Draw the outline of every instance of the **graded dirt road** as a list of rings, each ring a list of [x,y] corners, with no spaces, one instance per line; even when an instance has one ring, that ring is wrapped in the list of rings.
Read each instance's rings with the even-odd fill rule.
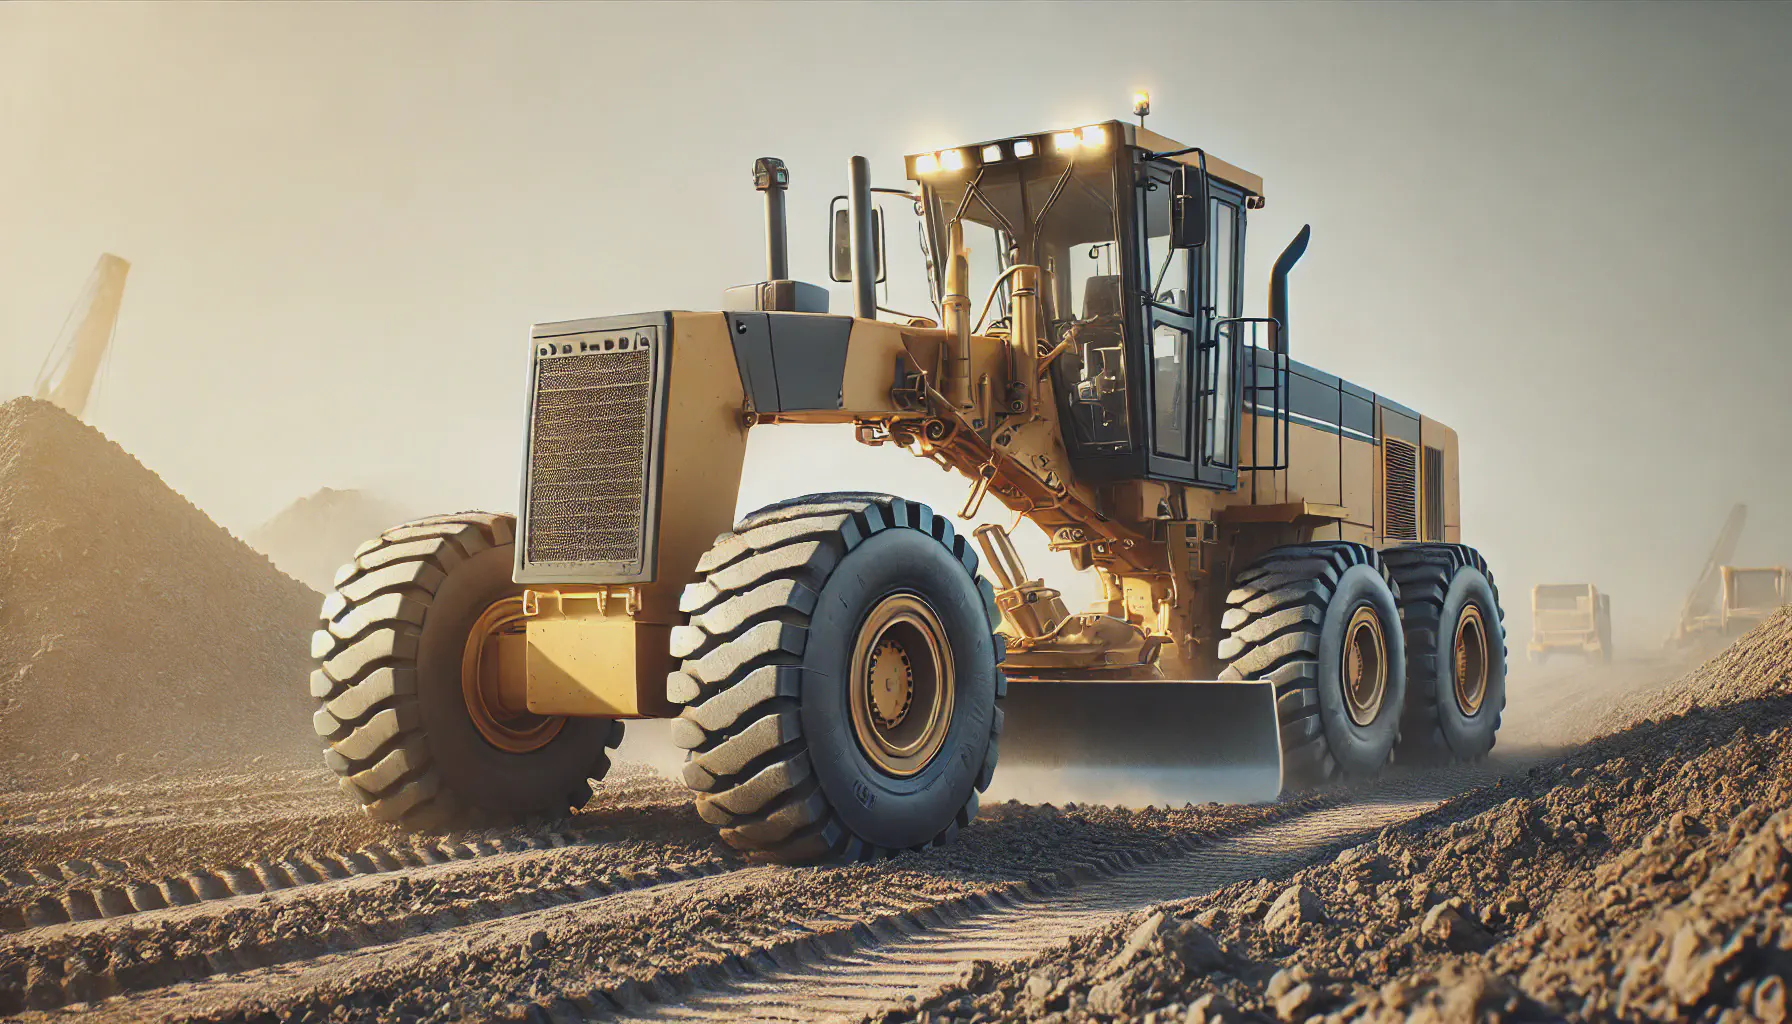
[[[1541,678],[1516,688],[1498,759],[1439,772],[1396,771],[1373,785],[1314,794],[1272,806],[1145,809],[995,803],[954,846],[855,867],[788,868],[744,863],[697,818],[682,787],[643,767],[621,768],[582,812],[567,821],[426,839],[393,832],[353,813],[321,767],[235,773],[172,771],[126,783],[79,765],[12,781],[0,794],[0,1013],[125,1020],[760,1019],[764,1020],[951,1019],[1120,1019],[1213,993],[1266,1018],[1324,1012],[1394,1012],[1378,985],[1409,983],[1421,1002],[1440,971],[1478,971],[1479,987],[1516,1006],[1567,1006],[1546,996],[1566,986],[1502,950],[1570,950],[1589,932],[1563,901],[1571,886],[1597,892],[1601,858],[1655,825],[1645,786],[1679,785],[1674,758],[1717,757],[1703,775],[1729,802],[1713,801],[1700,835],[1727,835],[1753,788],[1772,794],[1774,730],[1782,720],[1791,622],[1670,686],[1674,667],[1642,665]],[[1598,1000],[1624,984],[1568,960],[1560,970]],[[1424,929],[1492,938],[1471,963]],[[1661,720],[1569,755],[1549,747],[1653,718]],[[1161,904],[1170,908],[1119,970],[1103,973]],[[1590,788],[1584,777],[1615,763],[1640,781]],[[1289,878],[1312,891],[1286,930]],[[1461,908],[1462,926],[1432,922],[1436,907]],[[1722,755],[1737,729],[1755,745]],[[1544,996],[1520,995],[1534,975]]]
[[[1142,908],[1297,869],[1429,811],[1452,795],[1522,775],[1551,752],[1511,742],[1497,761],[1427,774],[1400,771],[1370,787],[1317,794],[1273,806],[1130,809],[997,803],[953,846],[874,865],[796,869],[743,863],[693,814],[683,788],[642,767],[617,771],[583,813],[561,823],[427,839],[392,832],[353,813],[321,768],[235,774],[172,773],[132,783],[20,786],[0,796],[0,1012],[52,1011],[123,1020],[288,1018],[398,1021],[476,1018],[856,1019],[907,997],[922,999],[960,976],[993,977],[993,964],[1028,958]],[[1540,694],[1520,717],[1556,722]]]

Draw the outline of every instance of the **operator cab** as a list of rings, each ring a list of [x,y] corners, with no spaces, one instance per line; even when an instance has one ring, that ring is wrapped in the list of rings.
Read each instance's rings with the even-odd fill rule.
[[[1261,178],[1130,123],[1109,121],[1072,130],[1017,137],[907,157],[908,176],[920,184],[935,298],[943,294],[947,229],[954,218],[962,222],[972,270],[972,290],[981,294],[1007,267],[1024,262],[1040,266],[1049,358],[1067,442],[1078,473],[1096,479],[1162,479],[1230,488],[1236,485],[1241,387],[1237,372],[1245,210],[1261,204]],[[1003,327],[1007,304],[1000,296],[990,328]]]

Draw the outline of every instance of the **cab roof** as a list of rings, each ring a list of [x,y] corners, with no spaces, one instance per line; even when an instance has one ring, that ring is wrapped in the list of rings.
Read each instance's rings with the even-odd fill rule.
[[[922,180],[916,169],[916,160],[948,149],[958,149],[966,152],[974,161],[985,147],[1009,145],[1024,138],[1033,144],[1035,153],[1043,153],[1053,136],[1067,130],[1080,130],[1091,125],[1082,125],[1072,129],[1056,129],[1040,132],[1024,133],[999,139],[943,148],[939,150],[905,156],[905,171],[910,180]],[[1108,139],[1119,139],[1121,145],[1134,146],[1153,152],[1173,152],[1190,148],[1181,143],[1135,124],[1118,120],[1093,123],[1106,130]],[[1211,176],[1239,188],[1248,194],[1260,197],[1264,195],[1262,178],[1208,152],[1206,156],[1206,167]],[[1193,166],[1199,162],[1196,154],[1188,153],[1171,159]],[[1004,154],[1011,154],[1011,150],[1004,148]]]

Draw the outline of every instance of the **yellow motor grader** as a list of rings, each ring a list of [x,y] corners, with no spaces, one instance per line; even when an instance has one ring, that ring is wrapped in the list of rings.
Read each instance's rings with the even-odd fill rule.
[[[425,830],[567,812],[587,801],[629,719],[671,717],[699,812],[733,845],[768,860],[863,859],[949,841],[972,817],[998,766],[1119,773],[1186,764],[1230,765],[1257,796],[1379,770],[1391,760],[1472,760],[1492,748],[1505,698],[1506,646],[1498,595],[1484,559],[1459,541],[1457,435],[1439,421],[1290,358],[1286,278],[1308,243],[1304,228],[1274,264],[1267,317],[1244,316],[1242,265],[1250,213],[1265,202],[1259,176],[1128,122],[1111,121],[911,155],[904,189],[872,189],[867,161],[855,156],[833,222],[833,277],[852,283],[854,316],[829,313],[825,289],[790,280],[785,239],[786,168],[768,157],[754,167],[768,209],[768,280],[728,291],[720,312],[656,311],[534,326],[520,514],[459,513],[404,523],[362,546],[338,575],[314,640],[316,727],[345,789],[375,818]],[[948,514],[899,496],[845,491],[797,495],[733,521],[748,431],[790,423],[852,424],[861,443],[899,447],[964,475],[966,519],[992,500],[1037,525],[1078,570],[1099,573],[1104,597],[1082,612],[1025,569],[1002,527],[962,532]],[[879,201],[915,209],[935,316],[879,315],[876,286],[884,261]],[[989,276],[971,280],[972,253]]]

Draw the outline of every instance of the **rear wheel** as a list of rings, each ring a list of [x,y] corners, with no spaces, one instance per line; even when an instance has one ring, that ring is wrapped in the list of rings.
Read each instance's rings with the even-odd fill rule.
[[[669,698],[686,707],[674,726],[674,741],[691,751],[684,773],[702,815],[732,845],[761,858],[789,861],[866,859],[950,841],[972,818],[994,771],[1002,716],[996,702],[1005,687],[993,592],[977,575],[977,556],[947,520],[923,506],[887,495],[811,494],[749,515],[705,555],[681,603],[691,623],[673,631],[672,652],[683,661],[668,683]]]
[[[559,815],[583,805],[591,795],[589,780],[602,779],[623,727],[618,721],[534,715],[524,705],[521,666],[521,588],[512,582],[514,518],[506,515],[466,513],[421,519],[386,531],[339,571],[313,639],[312,695],[320,702],[313,726],[326,743],[325,760],[370,817],[419,830],[509,823],[532,815]]]
[[[1286,788],[1308,787],[1341,775],[1360,777],[1376,774],[1388,761],[1399,736],[1400,712],[1406,693],[1406,655],[1400,629],[1395,586],[1376,551],[1366,545],[1335,541],[1276,547],[1236,575],[1222,624],[1227,634],[1216,652],[1228,663],[1220,678],[1269,680],[1275,682]]]
[[[1403,740],[1396,757],[1403,762],[1426,763],[1475,760],[1485,757],[1494,745],[1504,706],[1508,652],[1497,588],[1484,557],[1464,544],[1408,544],[1382,552],[1397,582],[1408,652],[1409,679]]]

